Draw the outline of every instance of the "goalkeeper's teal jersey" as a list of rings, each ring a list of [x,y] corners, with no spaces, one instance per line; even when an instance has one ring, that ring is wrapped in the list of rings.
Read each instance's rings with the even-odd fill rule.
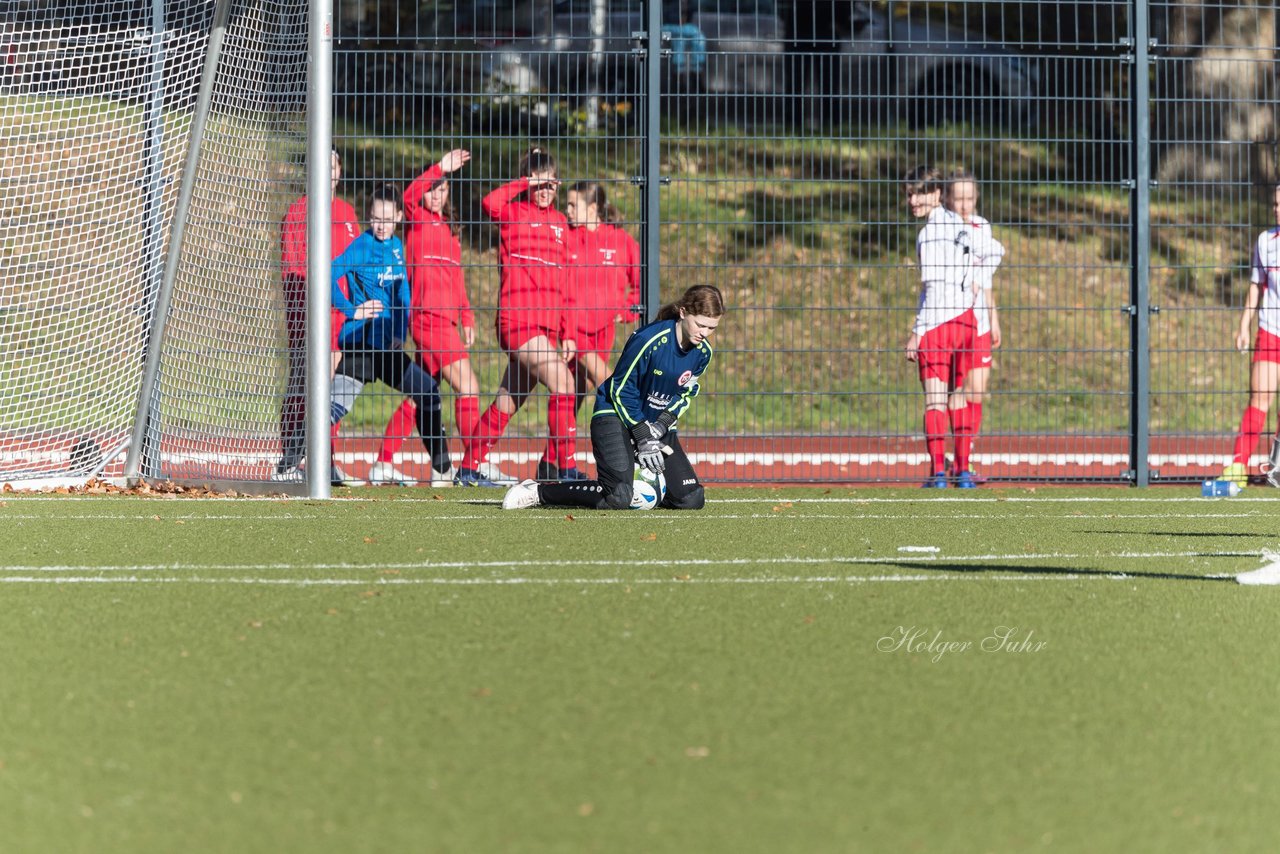
[[[713,354],[712,348],[705,341],[686,350],[679,348],[676,328],[679,320],[666,320],[651,323],[635,331],[628,339],[611,375],[601,386],[598,392],[593,417],[616,414],[628,427],[640,421],[654,421],[664,411],[678,419],[683,414],[699,391],[699,380],[709,365]]]

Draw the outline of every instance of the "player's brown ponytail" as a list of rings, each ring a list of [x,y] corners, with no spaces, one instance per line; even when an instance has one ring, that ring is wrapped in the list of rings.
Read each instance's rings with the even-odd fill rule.
[[[681,309],[688,315],[696,315],[715,318],[721,317],[725,312],[723,296],[717,287],[709,285],[696,285],[688,289],[679,300],[663,307],[658,313],[656,320],[670,320],[679,318]]]

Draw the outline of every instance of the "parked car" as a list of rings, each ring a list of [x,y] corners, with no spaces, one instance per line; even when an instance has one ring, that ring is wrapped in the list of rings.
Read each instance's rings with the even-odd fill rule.
[[[1028,121],[1036,117],[1037,69],[1033,61],[970,31],[929,21],[890,16],[885,3],[862,0],[835,6],[847,10],[848,20],[836,22],[834,37],[823,52],[787,55],[788,40],[773,0],[665,0],[664,27],[690,22],[705,38],[705,52],[695,79],[666,80],[667,92],[689,89],[714,95],[783,96],[767,102],[778,106],[775,117],[797,116],[811,122],[890,122],[905,119],[918,126],[968,120],[977,123]],[[436,13],[413,46],[400,42],[401,60],[413,74],[379,72],[356,88],[366,93],[394,78],[406,77],[396,93],[441,97],[463,113],[525,129],[556,130],[558,105],[596,95],[605,101],[632,101],[639,95],[644,63],[633,53],[634,35],[647,29],[641,0],[605,0],[603,20],[594,38],[591,23],[593,0],[460,0],[451,11]],[[339,66],[356,59],[344,54],[336,58]],[[406,62],[409,56],[425,58],[426,64]],[[360,64],[372,61],[376,52],[367,52]]]
[[[575,99],[591,93],[619,100],[636,95],[643,63],[633,53],[633,35],[647,28],[642,0],[607,0],[600,33],[593,36],[591,22],[592,0],[530,0],[512,5],[509,0],[472,0],[454,13],[451,32],[438,35],[433,50],[439,52],[440,82],[445,91],[466,97],[480,94],[518,96],[538,94],[555,99]],[[772,0],[687,0],[683,2],[664,2],[664,24],[677,25],[682,17],[704,34],[706,56],[697,86],[706,92],[728,94],[780,94],[784,92],[783,57],[785,46],[783,27]]]
[[[808,117],[835,120],[906,120],[917,126],[967,121],[979,124],[1025,122],[1036,119],[1038,71],[1034,62],[984,38],[981,34],[927,20],[891,17],[880,3],[853,2],[846,37],[840,39],[835,55],[813,57],[800,89],[813,109]]]

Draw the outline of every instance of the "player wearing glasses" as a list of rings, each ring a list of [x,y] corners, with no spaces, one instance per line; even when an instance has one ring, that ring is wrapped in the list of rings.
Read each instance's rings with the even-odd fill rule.
[[[432,486],[448,486],[454,477],[441,417],[441,401],[437,381],[412,360],[403,349],[411,300],[403,242],[394,234],[404,215],[400,192],[387,184],[373,191],[368,207],[369,227],[331,265],[331,305],[345,317],[339,339],[343,356],[333,381],[331,423],[337,423],[349,411],[364,384],[377,379],[403,393],[415,403],[417,428],[432,463]],[[349,287],[349,295],[339,285],[345,276]]]

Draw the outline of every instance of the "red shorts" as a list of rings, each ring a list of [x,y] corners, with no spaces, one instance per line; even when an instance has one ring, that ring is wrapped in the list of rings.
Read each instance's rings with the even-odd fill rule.
[[[417,349],[417,359],[424,369],[433,376],[437,376],[444,367],[469,358],[469,353],[463,343],[457,326],[451,321],[429,315],[417,315],[411,320],[410,330]]]
[[[497,334],[501,348],[509,353],[513,353],[531,340],[540,336],[546,336],[553,347],[558,345],[558,331],[536,326],[532,326],[515,323],[504,323],[499,321],[497,328]]]
[[[990,369],[993,364],[993,353],[991,332],[987,332],[975,335],[973,347],[968,353],[964,367],[964,373],[977,369]]]
[[[1259,328],[1256,336],[1252,362],[1265,362],[1280,363],[1280,337]]]
[[[932,378],[945,380],[953,389],[961,384],[969,368],[975,348],[976,322],[972,311],[968,310],[962,314],[924,333],[918,344],[918,369],[921,380]]]
[[[615,327],[613,323],[608,326],[594,331],[578,330],[575,334],[574,338],[579,355],[595,353],[604,361],[608,363],[613,349],[615,337]]]

